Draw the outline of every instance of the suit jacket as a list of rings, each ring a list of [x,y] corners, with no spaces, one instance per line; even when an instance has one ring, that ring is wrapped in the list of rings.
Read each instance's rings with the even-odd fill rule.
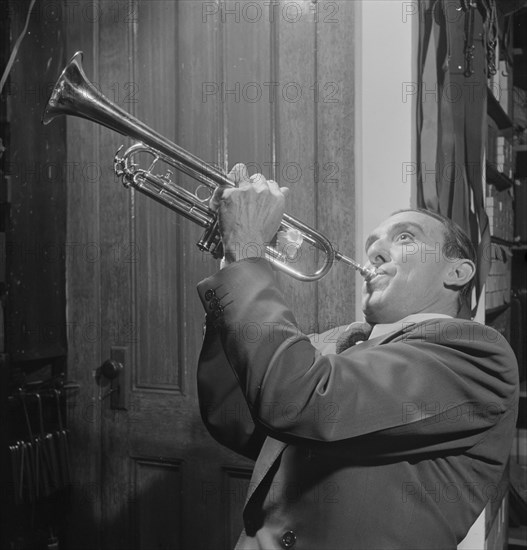
[[[233,263],[198,285],[198,291],[207,313],[206,329],[198,370],[198,386],[202,418],[212,436],[220,443],[256,461],[243,514],[244,528],[236,549],[271,549],[284,548],[330,550],[456,548],[489,499],[496,498],[497,485],[504,471],[514,433],[518,395],[518,371],[514,354],[504,338],[490,327],[462,319],[437,319],[415,324],[358,345],[339,354],[321,355],[299,329],[276,284],[272,268],[266,260],[248,260]]]

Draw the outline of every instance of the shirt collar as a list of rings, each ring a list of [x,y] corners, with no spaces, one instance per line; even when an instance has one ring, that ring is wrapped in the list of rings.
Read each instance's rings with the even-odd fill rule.
[[[416,314],[412,314],[394,323],[384,324],[375,324],[369,339],[371,339],[393,332],[399,331],[406,327],[410,324],[414,324],[436,318],[451,318],[453,317],[445,314],[429,313],[420,313]]]

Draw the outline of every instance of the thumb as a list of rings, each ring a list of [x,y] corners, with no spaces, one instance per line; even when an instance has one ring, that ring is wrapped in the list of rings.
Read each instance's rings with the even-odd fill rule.
[[[285,197],[287,197],[290,192],[290,189],[287,187],[280,187],[280,190],[284,196]]]
[[[237,186],[244,181],[246,181],[249,179],[249,175],[247,167],[242,163],[238,163],[232,168],[227,177]]]

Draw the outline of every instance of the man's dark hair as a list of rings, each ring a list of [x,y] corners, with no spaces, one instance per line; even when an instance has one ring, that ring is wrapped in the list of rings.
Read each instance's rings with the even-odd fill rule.
[[[422,209],[402,209],[393,214],[404,212],[417,212],[431,217],[437,220],[443,225],[443,230],[444,242],[442,248],[442,252],[446,258],[453,259],[470,259],[476,266],[477,258],[476,250],[470,238],[461,227],[450,219],[433,211]],[[475,277],[471,277],[473,278],[460,289],[460,300],[470,306],[470,301]]]

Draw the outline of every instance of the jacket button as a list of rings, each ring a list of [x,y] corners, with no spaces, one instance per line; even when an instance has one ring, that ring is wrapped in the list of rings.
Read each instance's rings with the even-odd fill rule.
[[[215,291],[212,289],[208,289],[205,293],[205,299],[206,301],[210,301],[215,295]]]
[[[222,306],[218,306],[218,308],[213,311],[213,318],[215,319],[219,319],[222,315],[223,311],[223,307]]]
[[[211,309],[215,309],[219,306],[220,302],[221,301],[217,298],[212,298],[209,303],[209,308]]]
[[[296,536],[294,532],[292,531],[288,531],[283,534],[281,541],[283,547],[286,548],[290,548],[294,546],[296,542]]]

